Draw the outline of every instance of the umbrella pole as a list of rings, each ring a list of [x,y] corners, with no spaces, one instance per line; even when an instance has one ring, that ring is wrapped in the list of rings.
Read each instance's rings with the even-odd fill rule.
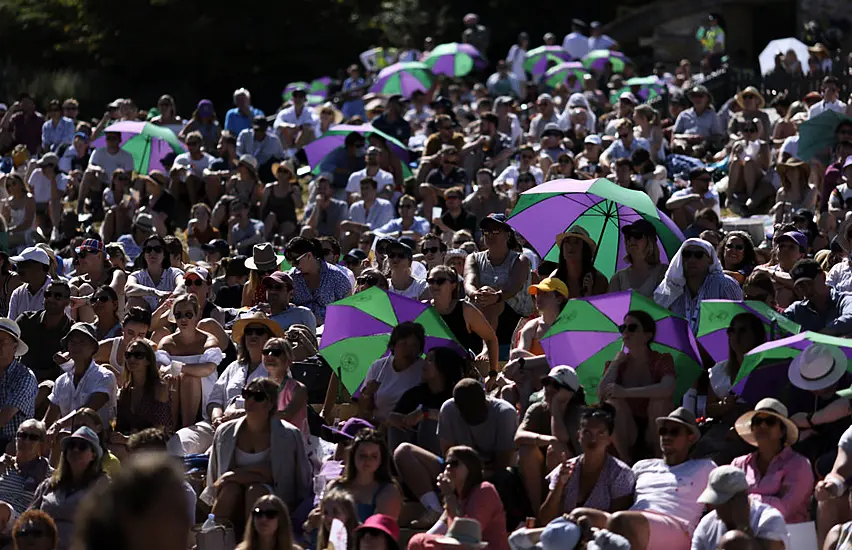
[[[339,381],[337,391],[337,403],[341,403],[342,401],[342,368],[339,366],[337,370],[338,371],[337,373]]]

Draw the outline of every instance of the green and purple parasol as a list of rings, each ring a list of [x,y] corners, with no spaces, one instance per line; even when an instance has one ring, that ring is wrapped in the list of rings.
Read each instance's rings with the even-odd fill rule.
[[[461,43],[447,43],[436,46],[426,57],[422,62],[436,75],[444,75],[452,77],[460,77],[465,76],[475,69],[483,69],[487,63],[479,50],[471,44]]]
[[[702,371],[698,347],[686,320],[635,291],[630,290],[587,298],[573,299],[568,301],[556,321],[543,337],[541,343],[550,365],[568,365],[575,368],[589,402],[597,402],[597,389],[605,369],[606,362],[611,361],[624,344],[618,329],[628,311],[639,310],[647,312],[656,322],[656,337],[651,346],[656,352],[672,354],[674,360],[676,375],[676,388],[673,403],[680,403],[683,395],[692,385]]]
[[[630,63],[630,59],[625,56],[621,51],[602,49],[592,51],[582,58],[582,62],[585,67],[596,72],[603,72],[607,63],[612,64],[612,71],[615,73],[623,72],[626,64]]]
[[[139,174],[147,174],[153,170],[168,172],[162,161],[170,154],[179,154],[186,151],[173,131],[168,128],[145,122],[129,121],[122,121],[108,126],[103,132],[116,132],[121,134],[121,148],[132,155],[134,162],[134,171]],[[106,146],[106,136],[103,134],[91,143],[94,148]]]
[[[716,362],[728,359],[729,347],[727,331],[733,318],[742,313],[750,313],[758,317],[763,324],[768,339],[775,340],[782,336],[798,334],[801,330],[800,326],[762,302],[754,301],[703,300],[701,304],[698,330],[696,336],[697,340]]]
[[[432,86],[432,74],[425,64],[418,62],[400,62],[392,65],[380,71],[375,82],[371,88],[370,92],[386,95],[399,94],[408,99],[416,91],[426,92]]]
[[[424,303],[398,295],[385,292],[376,286],[328,305],[320,349],[320,353],[336,372],[340,372],[343,384],[353,394],[364,379],[371,364],[389,353],[388,346],[392,329],[401,322],[412,321],[423,325],[426,334],[425,351],[438,347],[449,347],[466,356],[467,352],[459,344],[446,324],[434,308]]]
[[[532,49],[526,53],[524,64],[524,70],[535,76],[541,75],[546,73],[549,67],[561,64],[571,59],[570,55],[560,46],[553,45],[549,46],[545,45]]]
[[[677,251],[684,239],[680,230],[666,215],[658,210],[646,193],[624,188],[605,179],[601,178],[592,180],[575,180],[567,179],[553,180],[537,186],[521,194],[508,220],[509,225],[516,229],[543,259],[555,262],[559,259],[560,250],[556,243],[556,237],[574,225],[582,226],[597,244],[594,267],[609,279],[618,270],[628,266],[625,257],[625,243],[621,228],[643,218],[653,224],[657,231],[661,262],[668,263]]]
[[[582,87],[582,83],[584,78],[589,72],[580,61],[569,61],[552,67],[546,71],[544,82],[549,87],[554,88],[561,84],[565,84],[570,90],[579,91]]]
[[[328,95],[328,91],[332,81],[332,78],[328,76],[324,76],[313,80],[310,84],[308,89],[308,93],[312,95],[321,96],[324,100]]]
[[[319,138],[304,147],[308,162],[311,168],[316,168],[326,156],[336,149],[344,146],[345,139],[350,133],[355,132],[367,137],[372,134],[376,134],[385,139],[389,147],[400,159],[404,164],[408,162],[409,155],[407,147],[391,136],[377,129],[370,124],[360,125],[337,125],[333,127]]]

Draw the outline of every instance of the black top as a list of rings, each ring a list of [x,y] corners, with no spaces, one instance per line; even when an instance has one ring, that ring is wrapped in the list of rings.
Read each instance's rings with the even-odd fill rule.
[[[439,410],[444,402],[452,398],[452,388],[446,389],[442,392],[436,394],[431,391],[426,383],[421,383],[403,393],[394,408],[392,412],[407,414],[412,412],[422,405],[422,410]]]
[[[476,235],[477,229],[477,222],[476,217],[465,209],[462,207],[460,217],[454,218],[448,209],[441,215],[441,221],[455,232],[463,229],[470,231],[472,235]]]
[[[64,315],[64,321],[55,327],[49,328],[44,325],[44,310],[21,313],[16,321],[21,331],[21,339],[30,347],[28,352],[20,361],[32,370],[39,383],[46,380],[54,380],[63,373],[53,358],[54,354],[62,350],[61,340],[70,330],[72,323],[70,318]]]
[[[442,318],[463,348],[471,350],[474,354],[478,354],[482,351],[483,343],[482,339],[475,333],[468,331],[467,324],[464,317],[464,307],[462,301],[458,301],[455,307],[449,314],[441,315]]]

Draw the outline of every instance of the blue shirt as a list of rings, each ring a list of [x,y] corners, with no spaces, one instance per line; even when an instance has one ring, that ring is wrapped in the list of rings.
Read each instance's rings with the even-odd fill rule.
[[[341,110],[345,118],[350,118],[354,116],[365,117],[365,105],[363,100],[359,98],[347,101],[343,105]],[[342,91],[346,92],[355,89],[360,88],[366,85],[366,81],[361,77],[354,79],[350,77],[345,80],[342,86]]]
[[[254,135],[254,131],[251,127],[240,133],[237,139],[237,155],[250,154],[257,160],[259,167],[264,165],[272,159],[279,160],[286,158],[286,154],[278,136],[268,132],[262,141],[256,142]]]
[[[625,146],[622,139],[615,140],[605,152],[607,159],[611,162],[624,158],[630,158],[633,152],[640,149],[644,149],[650,152],[650,145],[647,139],[634,137],[629,148]]]
[[[238,136],[243,130],[251,128],[252,122],[252,118],[259,116],[265,116],[264,112],[259,109],[253,107],[249,107],[251,114],[251,118],[244,116],[236,107],[227,111],[225,119],[224,128],[232,133],[233,135]]]
[[[332,186],[336,189],[346,189],[351,174],[359,170],[363,170],[366,166],[365,160],[363,156],[354,158],[350,158],[345,147],[341,147],[334,150],[325,157],[320,164],[320,173],[328,172],[332,174]],[[344,169],[344,171],[338,171],[338,169]]]
[[[37,383],[36,378],[32,371],[17,360],[14,360],[0,377],[0,408],[11,406],[18,409],[10,421],[0,429],[0,440],[13,440],[21,423],[34,416],[35,399],[37,391]]]
[[[719,272],[715,272],[707,275],[697,295],[693,296],[689,288],[684,288],[683,292],[668,308],[677,315],[686,318],[693,333],[697,333],[700,316],[700,307],[703,300],[728,300],[739,301],[743,299],[743,292],[738,282],[729,276]]]
[[[681,134],[696,135],[704,138],[708,138],[713,136],[724,135],[725,131],[722,126],[717,113],[711,109],[706,109],[700,116],[695,112],[694,108],[689,108],[678,115],[673,132],[675,134]]]
[[[392,204],[388,200],[380,198],[376,198],[368,213],[364,205],[364,201],[360,200],[352,204],[349,209],[349,219],[354,222],[369,225],[372,230],[383,226],[392,221],[394,212]]]
[[[852,293],[839,292],[829,286],[830,297],[829,306],[825,312],[818,312],[809,300],[805,299],[793,303],[784,311],[784,315],[800,325],[803,331],[811,331],[818,332],[828,329],[839,331],[839,335],[846,336],[852,334]]]
[[[379,228],[374,230],[375,233],[381,235],[390,235],[404,231],[402,222],[402,218],[396,218]],[[421,236],[426,235],[431,229],[431,223],[427,220],[419,216],[415,216],[412,225],[406,230],[416,232]]]
[[[295,324],[300,324],[309,328],[313,334],[316,332],[316,319],[311,310],[305,307],[291,304],[288,309],[270,316],[271,319],[280,325],[282,329],[286,331],[289,327]]]
[[[42,146],[47,151],[56,151],[59,146],[63,144],[71,144],[76,130],[74,122],[70,118],[62,117],[55,126],[52,120],[47,120],[42,127]]]
[[[292,303],[309,308],[314,314],[317,325],[322,325],[325,320],[326,308],[328,304],[347,297],[351,293],[352,289],[349,279],[343,272],[331,268],[325,261],[321,262],[320,283],[317,289],[312,291],[308,287],[303,275],[297,268],[293,268],[289,273],[293,279],[294,287],[292,298]]]

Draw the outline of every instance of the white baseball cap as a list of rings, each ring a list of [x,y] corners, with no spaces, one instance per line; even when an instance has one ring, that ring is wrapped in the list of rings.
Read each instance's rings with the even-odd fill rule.
[[[34,261],[46,265],[50,265],[50,259],[47,253],[42,249],[38,247],[29,247],[24,249],[21,254],[11,257],[10,260],[14,263],[18,263],[26,261]]]

